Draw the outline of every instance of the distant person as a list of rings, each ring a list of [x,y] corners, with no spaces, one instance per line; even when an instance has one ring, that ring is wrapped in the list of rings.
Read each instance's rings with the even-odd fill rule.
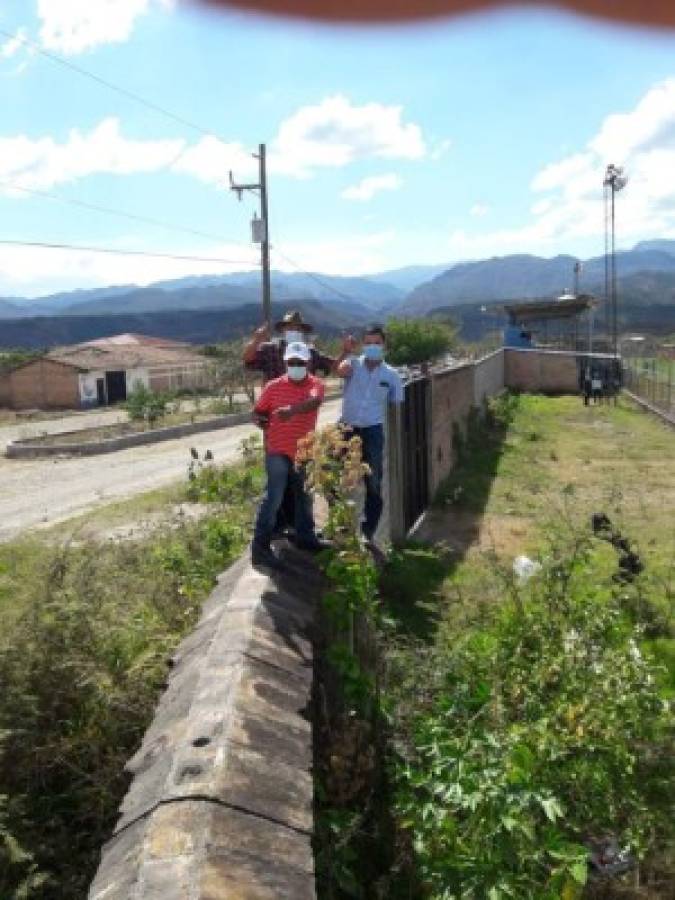
[[[315,553],[329,545],[316,536],[311,497],[306,490],[303,472],[295,467],[299,440],[315,429],[319,409],[324,397],[324,383],[308,371],[311,355],[309,347],[304,342],[291,342],[286,347],[284,357],[287,369],[286,374],[267,383],[254,408],[254,420],[265,432],[265,464],[267,476],[266,490],[258,511],[251,551],[252,565],[278,571],[284,567],[271,544],[277,521],[277,515],[287,489],[291,490],[294,500],[294,521],[297,547]]]
[[[592,393],[592,377],[590,367],[587,366],[584,371],[582,381],[582,392],[585,406],[589,406]]]
[[[386,337],[383,327],[379,325],[370,325],[364,333],[361,356],[344,359],[337,367],[337,374],[345,380],[342,414],[340,422],[361,439],[363,462],[367,464],[370,470],[365,479],[366,494],[361,532],[366,542],[372,543],[380,520],[383,508],[382,485],[385,439],[384,428],[386,403],[403,403],[404,396],[402,380],[398,372],[384,361]]]
[[[594,404],[601,402],[603,393],[603,382],[599,372],[595,372],[592,374],[591,385],[591,390]]]

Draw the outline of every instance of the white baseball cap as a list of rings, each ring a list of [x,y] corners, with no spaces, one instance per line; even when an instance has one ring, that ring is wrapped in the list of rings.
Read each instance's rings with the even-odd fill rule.
[[[287,361],[291,359],[299,359],[305,362],[309,361],[311,357],[310,348],[303,342],[292,342],[287,345],[284,354],[284,361]]]

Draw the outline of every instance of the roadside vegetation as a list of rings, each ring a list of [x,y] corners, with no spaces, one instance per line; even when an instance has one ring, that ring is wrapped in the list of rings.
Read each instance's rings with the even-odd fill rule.
[[[0,897],[4,899],[75,900],[84,896],[97,865],[101,846],[109,836],[128,782],[123,765],[136,749],[150,721],[166,675],[166,662],[176,644],[193,626],[217,576],[241,551],[247,541],[256,497],[263,483],[259,449],[249,440],[242,464],[216,469],[210,460],[192,459],[183,498],[211,505],[199,521],[180,516],[137,540],[88,540],[77,534],[55,545],[53,533],[0,545],[0,861]],[[154,496],[150,507],[155,511],[160,500]]]
[[[389,319],[386,326],[387,338],[387,360],[394,365],[416,365],[441,358],[449,352],[455,344],[458,328],[453,322],[427,319]]]
[[[38,358],[43,355],[43,351],[39,351],[20,348],[7,348],[0,351],[0,374],[4,372],[9,371],[19,366]]]
[[[370,701],[376,704],[382,751],[377,775],[366,753],[334,743],[325,754],[353,791],[341,793],[324,777],[318,798],[325,829],[319,872],[322,898],[434,898],[440,900],[615,898],[671,898],[675,887],[675,780],[673,702],[675,695],[675,458],[672,431],[626,403],[585,409],[578,399],[507,395],[492,404],[485,419],[474,418],[467,434],[457,434],[458,466],[442,489],[419,542],[396,550],[379,576],[380,603],[374,616],[380,657]],[[352,704],[352,721],[363,718],[363,704]]]

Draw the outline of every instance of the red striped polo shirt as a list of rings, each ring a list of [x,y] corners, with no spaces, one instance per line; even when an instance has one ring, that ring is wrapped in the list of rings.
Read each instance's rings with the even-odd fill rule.
[[[302,382],[294,382],[286,375],[268,382],[264,388],[255,406],[255,412],[269,415],[269,425],[265,431],[266,452],[272,454],[283,454],[295,461],[299,440],[315,429],[318,415],[318,408],[309,412],[297,413],[287,420],[281,420],[276,412],[279,408],[300,403],[310,399],[324,399],[324,384],[320,379],[308,374]]]

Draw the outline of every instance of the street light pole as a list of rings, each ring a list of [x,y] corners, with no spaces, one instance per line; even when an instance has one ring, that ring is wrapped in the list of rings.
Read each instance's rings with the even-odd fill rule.
[[[617,303],[616,254],[615,201],[615,194],[626,186],[627,180],[623,173],[623,168],[610,164],[607,167],[603,184],[605,191],[605,240],[606,254],[605,258],[606,292],[607,296],[607,197],[609,192],[610,206],[611,232],[611,247],[609,281],[609,293],[611,317],[611,331],[613,354],[616,358],[618,351],[618,326]]]
[[[258,153],[253,155],[259,162],[259,182],[255,184],[239,184],[234,181],[232,172],[229,173],[230,189],[237,193],[239,201],[244,191],[259,193],[260,201],[260,219],[253,219],[253,241],[261,244],[262,298],[263,318],[268,327],[271,327],[271,289],[268,199],[266,167],[266,149],[265,144],[260,144]]]

